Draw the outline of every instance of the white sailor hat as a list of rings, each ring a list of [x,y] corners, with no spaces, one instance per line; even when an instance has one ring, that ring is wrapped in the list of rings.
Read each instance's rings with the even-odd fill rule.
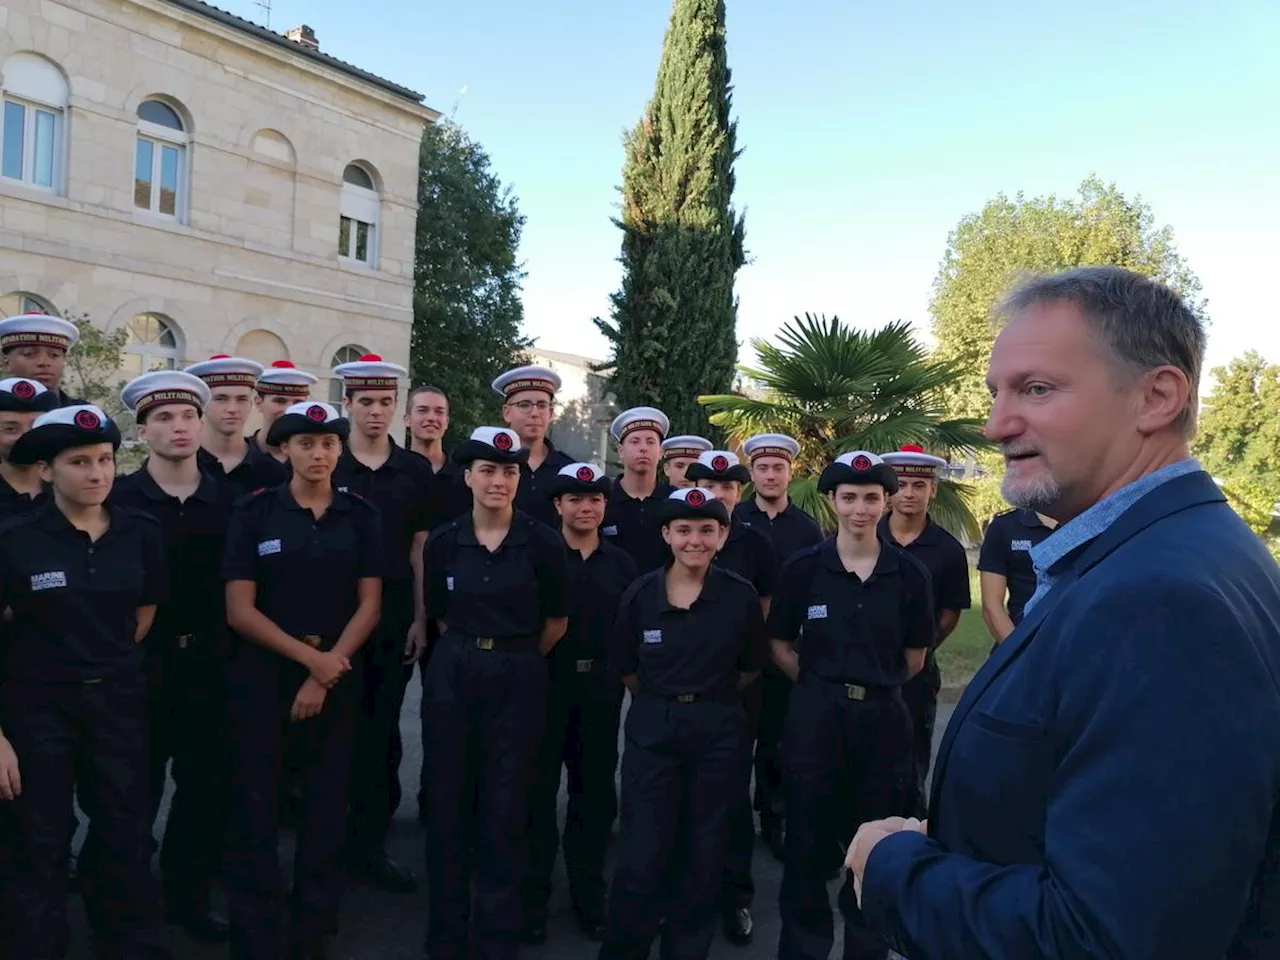
[[[301,434],[334,434],[345,441],[349,433],[349,422],[333,404],[308,400],[290,405],[271,425],[266,441],[269,446],[276,447],[292,437]]]
[[[706,491],[698,488],[682,488],[672,491],[668,498],[659,504],[656,511],[660,522],[664,525],[680,519],[714,519],[723,526],[729,526],[730,518],[726,507],[717,499],[708,495]]]
[[[611,423],[610,432],[616,442],[621,443],[627,435],[638,430],[652,430],[658,434],[660,440],[665,439],[670,427],[669,419],[663,412],[653,407],[642,406],[629,409],[618,415]]]
[[[314,375],[299,369],[289,360],[276,360],[259,375],[254,385],[256,391],[261,395],[269,395],[299,398],[309,398],[311,387],[319,380]]]
[[[712,449],[713,445],[710,440],[696,435],[683,435],[665,439],[661,445],[663,459],[686,458],[696,459],[701,453]]]
[[[574,462],[560,469],[549,485],[549,497],[554,498],[569,494],[593,494],[598,493],[608,495],[611,488],[611,481],[602,469],[594,464],[583,462]]]
[[[365,354],[357,360],[337,365],[332,370],[332,374],[343,379],[345,392],[364,390],[393,390],[398,388],[400,380],[407,377],[407,370],[402,366],[385,361],[378,354]]]
[[[7,318],[0,322],[0,352],[6,353],[14,348],[29,346],[45,346],[67,351],[79,338],[78,328],[72,323],[54,316],[36,313],[27,313]]]
[[[452,455],[453,460],[463,466],[468,466],[476,460],[485,460],[498,463],[523,463],[527,461],[530,451],[522,446],[518,435],[513,430],[503,427],[482,426],[474,429],[468,440],[456,446]]]
[[[743,483],[750,482],[750,474],[746,467],[741,464],[737,455],[728,450],[709,450],[699,455],[698,460],[689,466],[686,472],[686,479],[695,482],[702,480],[723,482],[732,481]]]
[[[525,391],[540,391],[554,397],[561,387],[562,381],[558,374],[546,367],[534,365],[526,365],[506,371],[491,382],[491,386],[498,395],[508,398],[517,393]]]
[[[139,423],[144,422],[150,411],[160,406],[177,403],[193,405],[198,411],[202,411],[211,398],[210,389],[201,378],[184,371],[163,370],[146,373],[128,382],[123,388],[120,395],[122,403],[135,414]]]
[[[206,383],[210,388],[231,386],[254,387],[264,371],[263,366],[253,360],[221,354],[217,354],[205,361],[198,362],[185,368],[185,372],[198,377]]]
[[[800,453],[800,445],[796,440],[786,435],[773,433],[755,435],[746,440],[743,447],[745,454],[753,464],[758,458],[769,457],[775,457],[784,459],[790,462]]]
[[[894,467],[899,477],[935,480],[940,469],[948,464],[945,459],[925,453],[923,447],[916,445],[902,445],[898,451],[881,455],[884,461]]]
[[[47,412],[56,408],[59,400],[58,393],[48,390],[37,381],[26,378],[15,377],[0,380],[0,412],[37,413]]]
[[[853,451],[841,455],[824,469],[819,479],[819,491],[824,494],[833,491],[842,484],[881,485],[889,495],[898,490],[897,472],[878,455],[864,451]]]
[[[84,404],[58,408],[42,414],[35,420],[31,428],[16,441],[9,455],[9,461],[15,465],[26,466],[42,461],[49,462],[64,450],[101,443],[110,443],[116,450],[120,446],[121,436],[117,426],[100,407],[92,404]]]

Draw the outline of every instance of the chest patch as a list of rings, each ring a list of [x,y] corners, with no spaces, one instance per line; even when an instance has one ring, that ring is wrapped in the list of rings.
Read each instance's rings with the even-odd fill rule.
[[[1016,539],[1011,541],[1010,548],[1014,551],[1028,552],[1032,547],[1032,542],[1028,539]]]
[[[659,628],[652,630],[644,630],[642,639],[645,644],[656,644],[662,642],[662,632]]]
[[[614,537],[618,535],[618,529],[616,525],[611,525],[603,527],[602,532],[604,536]]]
[[[258,543],[257,548],[257,552],[259,556],[266,556],[281,553],[282,549],[281,539],[270,539]]]
[[[826,604],[808,606],[807,615],[807,620],[815,620],[826,619],[828,616],[828,609]]]
[[[453,576],[446,576],[446,589],[449,591],[453,591],[455,586],[455,581]]]
[[[67,584],[66,574],[62,571],[52,571],[39,574],[33,574],[30,578],[31,589],[33,593],[58,588],[65,588]]]

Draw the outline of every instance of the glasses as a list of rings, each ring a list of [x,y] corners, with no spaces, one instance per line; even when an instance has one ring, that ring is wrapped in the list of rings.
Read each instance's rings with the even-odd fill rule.
[[[523,413],[528,413],[535,410],[542,413],[548,412],[553,408],[554,404],[548,401],[534,401],[527,400],[509,404]]]

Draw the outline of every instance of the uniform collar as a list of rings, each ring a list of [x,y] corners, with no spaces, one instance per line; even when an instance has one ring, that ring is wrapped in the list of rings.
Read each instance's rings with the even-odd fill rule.
[[[1041,522],[1035,511],[1029,509],[1021,508],[1014,511],[1014,516],[1019,524],[1032,529],[1051,529]]]
[[[69,532],[80,536],[83,532],[74,526],[58,507],[53,495],[48,493],[37,506],[34,514],[38,526],[52,533],[65,534]],[[115,505],[105,504],[109,520],[108,534],[127,528],[131,520],[127,513]]]
[[[298,504],[290,489],[290,483],[286,482],[278,487],[275,494],[279,502],[287,508],[293,510],[310,512],[309,508],[305,508]],[[350,501],[334,487],[330,510],[346,511],[350,509]]]
[[[759,506],[755,496],[752,496],[739,504],[745,511],[750,513],[754,516],[768,517],[768,513]],[[775,515],[775,519],[791,513],[796,508],[794,503],[788,499],[788,503],[786,507]]]
[[[896,552],[897,548],[884,537],[880,537],[880,552],[872,573],[872,577],[899,572],[900,562]],[[828,569],[839,574],[850,575],[840,558],[837,546],[837,537],[832,536],[821,543],[819,556],[822,564]]]
[[[713,562],[709,568],[701,591],[694,604],[717,601],[722,596],[723,584],[727,575]],[[665,575],[675,562],[673,557],[669,557],[654,580],[654,585],[660,605],[660,611],[683,609],[675,607],[670,604],[667,594],[665,582]]]
[[[516,509],[513,513],[511,524],[507,533],[500,545],[502,547],[527,544],[529,540],[528,525],[522,521],[524,515]],[[460,518],[458,540],[459,544],[469,546],[482,546],[475,536],[474,515],[470,512]]]
[[[623,475],[619,474],[614,479],[609,497],[610,501],[631,501],[646,502],[657,499],[662,499],[670,495],[671,489],[664,482],[659,481],[652,492],[648,497],[640,499],[633,497],[624,490],[621,483]]]
[[[941,528],[936,525],[930,515],[926,514],[926,522],[924,527],[912,543],[924,545],[934,545],[941,541]],[[883,541],[886,541],[893,545],[901,547],[894,538],[891,530],[888,514],[878,522],[877,531]]]
[[[137,472],[139,476],[138,482],[140,491],[147,497],[156,502],[163,502],[174,499],[171,495],[165,492],[158,484],[147,469],[149,458],[143,463]],[[213,477],[205,471],[199,471],[199,484],[191,496],[195,499],[208,503],[216,502],[217,485]],[[196,460],[199,462],[199,453]]]
[[[406,465],[404,458],[410,454],[398,445],[393,438],[389,438],[391,450],[387,458],[376,470],[384,469],[399,470],[404,469]],[[355,456],[349,445],[345,445],[340,458],[340,464],[344,463],[350,467],[373,471]]]

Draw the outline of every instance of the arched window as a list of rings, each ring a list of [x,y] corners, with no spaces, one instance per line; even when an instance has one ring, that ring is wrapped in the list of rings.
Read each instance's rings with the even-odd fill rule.
[[[5,62],[0,77],[3,111],[0,121],[0,177],[54,192],[60,188],[65,120],[68,91],[66,79],[56,66],[42,57],[27,52],[11,55]]]
[[[376,264],[376,239],[379,209],[379,198],[374,179],[370,171],[361,165],[351,164],[344,169],[340,211],[339,254],[343,259],[371,266]]]
[[[154,314],[140,314],[130,319],[126,325],[128,338],[121,355],[121,372],[130,379],[146,372],[157,370],[176,369],[181,359],[181,345],[178,330],[167,318]]]
[[[329,366],[332,368],[345,363],[356,361],[369,352],[360,346],[352,345],[345,345],[335,352]],[[343,397],[343,382],[340,377],[332,376],[329,383],[329,402],[336,404],[341,404]]]
[[[171,105],[151,98],[140,103],[137,111],[138,125],[135,160],[135,207],[166,217],[181,218],[186,196],[187,149],[189,134],[181,116]]]
[[[10,316],[29,313],[43,314],[58,316],[58,312],[48,300],[35,294],[23,291],[16,291],[0,297],[0,319]]]

